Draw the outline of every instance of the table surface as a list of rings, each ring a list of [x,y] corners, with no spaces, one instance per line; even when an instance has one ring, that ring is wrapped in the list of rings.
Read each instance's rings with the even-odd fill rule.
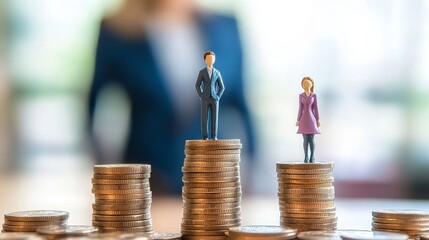
[[[70,212],[69,224],[91,225],[92,205],[94,198],[91,192],[91,180],[92,172],[91,168],[84,167],[78,171],[71,170],[43,169],[43,171],[33,170],[29,172],[11,173],[0,173],[0,215],[15,211],[43,209],[62,210]],[[336,199],[338,222],[338,229],[358,229],[367,230],[371,229],[371,211],[377,209],[422,209],[429,210],[429,201],[374,199]],[[246,196],[246,192],[243,188],[244,195],[242,199],[242,225],[279,225],[279,218],[278,201],[275,193],[265,196]],[[182,214],[182,199],[178,197],[153,197],[152,212],[153,226],[155,231],[164,232],[180,232],[180,226]],[[5,220],[0,217],[0,225]]]

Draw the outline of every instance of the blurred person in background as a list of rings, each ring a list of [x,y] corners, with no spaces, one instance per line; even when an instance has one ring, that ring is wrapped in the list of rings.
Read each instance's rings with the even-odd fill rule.
[[[104,19],[101,24],[97,48],[94,74],[89,94],[89,118],[93,145],[98,164],[110,161],[109,157],[102,153],[106,151],[93,131],[97,100],[101,91],[109,84],[114,83],[122,88],[130,102],[130,125],[122,160],[117,159],[116,162],[152,164],[152,186],[155,194],[181,193],[181,169],[184,153],[184,144],[186,139],[198,139],[200,135],[200,113],[199,100],[194,87],[199,69],[203,68],[204,63],[201,59],[204,52],[210,50],[216,52],[218,68],[222,70],[226,88],[221,105],[219,138],[242,138],[244,149],[251,157],[254,151],[254,140],[251,120],[244,96],[242,68],[242,48],[236,20],[232,17],[209,13],[199,9],[192,0],[127,0],[115,14]]]

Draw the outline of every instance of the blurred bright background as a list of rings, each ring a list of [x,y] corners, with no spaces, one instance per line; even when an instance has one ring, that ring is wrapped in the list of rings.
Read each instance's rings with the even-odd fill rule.
[[[275,163],[281,161],[303,161],[302,136],[297,134],[295,124],[298,107],[298,96],[302,91],[300,83],[303,76],[311,76],[315,81],[315,91],[318,97],[322,134],[316,136],[316,160],[334,162],[337,197],[414,198],[429,198],[429,192],[429,26],[429,2],[422,0],[392,0],[370,1],[359,0],[295,1],[253,0],[219,1],[199,0],[198,5],[206,10],[236,16],[244,48],[244,67],[246,99],[256,126],[257,150],[254,167],[244,176],[250,196],[264,195],[275,198],[277,189]],[[122,3],[118,0],[39,0],[35,1],[5,0],[0,2],[0,188],[2,195],[11,192],[18,194],[0,198],[0,205],[13,203],[23,206],[31,206],[30,201],[48,201],[49,206],[57,206],[54,199],[46,200],[46,195],[55,196],[49,188],[57,188],[54,192],[66,199],[68,193],[84,189],[86,196],[90,196],[90,177],[94,160],[87,134],[87,96],[93,72],[95,53],[100,22],[105,15],[115,11]],[[111,89],[104,92],[106,110],[99,113],[104,140],[114,157],[121,151],[127,130],[129,108],[126,97],[119,91]],[[38,192],[27,199],[25,193],[31,189]],[[73,183],[78,178],[79,184]]]

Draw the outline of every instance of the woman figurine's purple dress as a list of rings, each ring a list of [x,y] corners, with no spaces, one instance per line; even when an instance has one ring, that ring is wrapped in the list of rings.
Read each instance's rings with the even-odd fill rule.
[[[303,134],[304,142],[303,146],[305,155],[304,162],[315,162],[314,155],[315,145],[314,134],[321,134],[319,129],[320,125],[316,94],[314,92],[314,81],[309,77],[304,77],[301,83],[301,85],[305,91],[299,95],[299,108],[297,120],[298,131],[296,132],[299,134]],[[308,157],[308,147],[310,147],[310,160]]]

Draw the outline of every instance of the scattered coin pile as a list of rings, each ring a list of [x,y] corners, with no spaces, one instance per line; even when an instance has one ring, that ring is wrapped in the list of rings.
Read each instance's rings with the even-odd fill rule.
[[[374,232],[365,230],[345,230],[333,231],[335,230],[329,231],[310,231],[302,232],[298,234],[298,239],[301,240],[408,240],[408,235],[396,233],[379,232],[375,231]]]
[[[429,211],[409,210],[377,210],[372,212],[373,220],[372,225],[372,229],[378,231],[396,232],[401,233],[408,234],[411,239],[418,239],[419,235],[429,234]]]
[[[93,185],[92,191],[95,195],[95,202],[93,205],[93,226],[98,227],[101,232],[113,232],[117,231],[126,232],[141,232],[152,233],[152,226],[150,210],[152,199],[152,194],[149,181],[152,166],[144,164],[108,164],[106,165],[95,165],[93,169],[94,173],[92,181]]]
[[[56,226],[63,226],[67,225],[67,221],[69,216],[68,212],[61,211],[45,210],[38,210],[34,211],[27,211],[13,212],[5,215],[4,217],[5,221],[3,225],[3,232],[36,232],[37,229],[42,227],[55,225]]]
[[[280,240],[295,239],[297,235],[297,231],[294,229],[277,226],[242,226],[240,227],[236,227],[230,228],[229,233],[228,231],[228,236],[230,240]]]
[[[333,184],[334,180],[332,174],[334,163],[322,163],[277,163],[277,171],[279,191],[278,195],[279,199],[280,216],[281,216],[280,222],[281,226],[293,228],[299,231],[320,230],[335,230],[337,225],[337,220],[335,202],[335,193]]]
[[[183,173],[183,188],[182,192],[183,202],[183,214],[181,230],[184,239],[226,239],[225,232],[232,227],[240,226],[241,222],[241,188],[239,166],[241,145],[240,140],[190,140],[186,141],[185,152],[185,161],[182,169]]]
[[[66,226],[49,226],[37,229],[37,232],[43,236],[49,239],[54,239],[70,237],[78,237],[87,236],[94,233],[98,232],[97,228],[92,226],[74,225],[68,225]]]

